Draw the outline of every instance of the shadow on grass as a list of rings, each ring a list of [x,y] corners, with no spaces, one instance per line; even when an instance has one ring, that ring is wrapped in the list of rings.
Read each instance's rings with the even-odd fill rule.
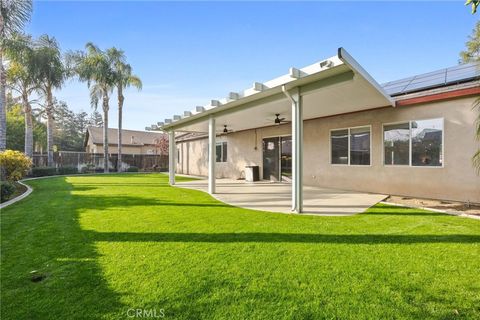
[[[389,216],[387,215],[394,216],[392,215],[399,216],[447,216],[446,214],[437,212],[425,211],[419,211],[407,210],[403,211],[399,210],[395,211],[380,211],[374,210],[376,211],[367,211],[362,214],[375,215],[382,215]]]
[[[214,208],[225,207],[230,207],[232,206],[217,201],[213,201],[210,203],[196,203],[175,201],[156,199],[149,197],[119,196],[88,195],[75,195],[75,198],[80,201],[82,209],[106,209],[118,207],[149,206],[155,207],[156,206],[196,207],[210,207]],[[76,186],[74,190],[78,190]]]
[[[458,234],[446,235],[396,235],[374,234],[368,235],[332,234],[261,233],[140,233],[118,232],[102,233],[91,231],[91,237],[97,241],[120,242],[195,242],[218,243],[260,242],[265,243],[285,242],[286,243],[323,243],[346,244],[404,244],[427,243],[480,243],[480,235],[462,235]]]
[[[121,314],[127,309],[120,301],[120,294],[110,288],[98,260],[100,257],[95,245],[95,238],[80,228],[77,206],[78,198],[70,191],[78,189],[67,182],[65,178],[57,178],[33,183],[34,191],[28,199],[1,211],[1,243],[2,247],[1,264],[1,319],[104,319],[107,315]],[[47,277],[41,282],[31,282],[32,270]],[[47,198],[63,200],[62,206],[52,206],[50,201],[43,201]]]
[[[364,212],[363,214],[374,215],[384,215],[407,216],[446,216],[446,214],[438,212],[429,211],[420,209],[410,208],[398,206],[394,206],[385,204],[379,204],[371,208]]]

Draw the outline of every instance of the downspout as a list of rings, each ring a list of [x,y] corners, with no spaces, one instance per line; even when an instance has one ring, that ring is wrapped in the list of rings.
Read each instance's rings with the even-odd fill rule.
[[[285,95],[292,103],[293,104],[297,104],[297,100],[296,102],[286,88],[286,86],[284,85],[282,85],[282,91]]]

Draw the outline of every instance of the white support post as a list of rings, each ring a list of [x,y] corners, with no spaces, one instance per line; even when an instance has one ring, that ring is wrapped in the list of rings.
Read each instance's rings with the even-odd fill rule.
[[[174,185],[175,183],[176,162],[176,150],[175,137],[175,133],[173,130],[169,132],[169,181],[170,185]]]
[[[292,171],[292,211],[300,214],[303,210],[303,105],[301,96],[298,88],[294,88],[289,94],[292,104]]]
[[[216,175],[215,171],[216,161],[216,130],[215,119],[212,115],[209,119],[208,135],[209,133],[208,142],[208,191],[210,194],[214,194],[216,190]]]

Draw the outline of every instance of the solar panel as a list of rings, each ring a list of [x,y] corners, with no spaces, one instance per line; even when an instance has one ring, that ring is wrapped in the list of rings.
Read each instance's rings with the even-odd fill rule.
[[[464,64],[427,73],[395,81],[388,82],[383,85],[383,89],[392,96],[409,93],[443,86],[465,82],[477,79],[480,79],[480,63],[472,63],[468,64]]]

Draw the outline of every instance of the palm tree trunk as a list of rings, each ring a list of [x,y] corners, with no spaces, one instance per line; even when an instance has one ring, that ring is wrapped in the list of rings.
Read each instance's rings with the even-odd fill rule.
[[[118,89],[118,150],[117,171],[120,172],[122,171],[121,160],[122,162],[122,121],[123,105],[124,101],[123,90],[121,86],[120,86],[116,89]]]
[[[108,118],[109,104],[109,100],[108,93],[104,92],[103,97],[103,111],[104,115],[103,126],[103,138],[104,160],[104,172],[107,173],[109,172],[109,163],[108,142]]]
[[[6,133],[7,135],[6,128],[6,76],[3,64],[3,54],[2,49],[0,43],[0,151],[4,151],[6,148]],[[3,25],[3,20],[2,23]]]
[[[28,157],[33,158],[33,127],[32,112],[31,107],[28,100],[28,94],[27,92],[23,92],[22,97],[24,110],[25,122],[25,153]]]
[[[50,167],[54,166],[53,157],[53,143],[54,145],[53,136],[54,118],[53,114],[54,108],[53,103],[53,99],[51,87],[49,86],[47,89],[47,106],[46,110],[47,118],[47,165]]]

